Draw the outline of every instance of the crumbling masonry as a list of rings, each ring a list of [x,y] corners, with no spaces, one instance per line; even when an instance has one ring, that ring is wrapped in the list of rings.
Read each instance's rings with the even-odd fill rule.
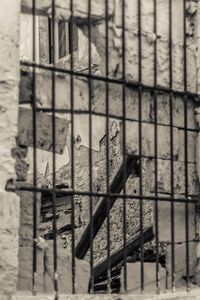
[[[14,293],[16,285],[19,290],[32,290],[32,233],[33,217],[32,204],[33,198],[31,192],[18,191],[17,194],[3,191],[8,181],[7,188],[26,186],[31,187],[33,183],[33,149],[31,104],[32,98],[32,71],[30,67],[21,67],[21,77],[19,73],[19,21],[20,1],[9,0],[4,8],[13,12],[13,19],[0,30],[1,43],[5,42],[5,52],[10,53],[13,60],[9,59],[9,64],[2,58],[2,75],[8,74],[1,84],[1,95],[0,110],[5,121],[1,123],[3,136],[1,143],[3,147],[0,160],[0,179],[2,199],[2,219],[0,232],[3,242],[1,266],[5,274],[0,280],[6,294]],[[155,213],[154,201],[147,199],[155,195],[155,148],[154,141],[155,99],[153,89],[149,89],[154,83],[154,42],[157,41],[157,62],[158,86],[169,87],[169,44],[168,3],[164,0],[157,0],[158,12],[157,20],[158,32],[155,36],[153,24],[153,0],[142,0],[142,82],[144,86],[142,90],[142,156],[143,194],[146,198],[143,213],[145,226],[153,224],[154,231]],[[71,190],[71,123],[70,114],[56,113],[56,184],[61,190],[61,194],[57,201],[58,257],[58,272],[61,292],[71,293],[70,263],[71,237],[71,203],[69,198],[63,196],[62,189]],[[199,94],[199,38],[200,2],[192,0],[187,2],[187,67],[188,97],[188,187],[190,200],[199,195],[199,98],[193,95]],[[184,99],[181,93],[183,89],[183,9],[179,0],[173,2],[173,33],[172,40],[173,62],[173,90],[179,91],[173,95],[173,133],[174,185],[175,197],[180,198],[185,196],[184,153]],[[92,100],[92,109],[95,113],[92,117],[92,192],[106,192],[106,119],[102,115],[105,111],[106,104],[105,83],[98,80],[92,80],[90,100],[87,80],[76,76],[74,80],[74,110],[88,111],[89,101]],[[52,188],[52,114],[43,112],[44,108],[52,108],[52,80],[50,71],[36,70],[36,102],[41,111],[37,113],[37,131],[38,187]],[[47,193],[38,193],[38,235],[46,240],[44,248],[38,242],[38,291],[53,292],[52,273],[52,212],[51,199]],[[157,92],[158,154],[158,195],[168,197],[171,193],[170,172],[170,94],[161,89]],[[122,160],[123,128],[122,86],[112,82],[109,86],[109,164],[111,181]],[[89,121],[88,114],[74,114],[74,141],[75,189],[83,192],[89,190]],[[109,77],[114,78],[122,78],[122,19],[121,14],[122,0],[109,1]],[[137,1],[126,1],[126,79],[133,82],[138,80],[138,58]],[[105,77],[105,12],[104,1],[92,1],[92,64],[99,66],[93,71]],[[138,109],[139,105],[138,89],[126,85],[126,154],[139,155],[138,123],[139,119]],[[159,247],[160,255],[165,257],[164,269],[160,265],[161,289],[165,289],[166,272],[171,272],[171,257],[170,202],[161,201],[158,206],[159,218]],[[83,0],[74,2],[74,16],[78,31],[78,50],[74,54],[75,59],[74,68],[79,71],[87,72],[88,54],[87,6]],[[181,286],[185,273],[185,204],[175,203],[175,252],[176,286]],[[117,199],[110,213],[111,219],[111,251],[118,249],[123,244],[123,199]],[[199,231],[199,222],[195,207],[192,203],[189,207],[189,228],[190,252],[190,274],[193,283],[199,280],[194,276],[197,263],[196,248]],[[89,202],[87,196],[75,196],[75,233],[77,242],[89,220]],[[70,109],[70,75],[56,73],[56,108]],[[139,199],[127,199],[127,238],[130,238],[139,224]],[[89,280],[89,252],[83,261],[76,260],[77,268],[82,269],[77,274],[77,292],[87,293]],[[107,250],[105,222],[94,240],[94,253],[95,263],[106,256]],[[140,275],[137,262],[128,265],[128,292],[139,291],[140,287],[137,279]],[[58,19],[70,20],[70,1],[56,0],[56,15]],[[125,188],[129,194],[139,194],[139,175],[137,171],[129,177]],[[155,282],[151,282],[151,273],[155,272],[154,265],[145,264],[147,290],[155,293]],[[51,15],[51,1],[36,2],[36,12],[44,15]],[[31,14],[32,1],[21,0],[21,13]],[[70,56],[56,62],[60,68],[70,68]],[[155,251],[154,240],[144,246],[146,250]],[[10,249],[15,249],[15,253],[10,261]],[[14,162],[15,166],[16,181],[9,181],[14,177]],[[18,100],[18,81],[20,76],[20,90]],[[94,205],[98,204],[98,198],[93,197]],[[45,268],[43,262],[44,255],[47,259]],[[15,24],[16,31],[8,29]],[[21,49],[26,49],[21,40]],[[21,55],[22,60],[30,57]],[[21,22],[21,29],[25,31]],[[5,96],[8,100],[5,105]]]

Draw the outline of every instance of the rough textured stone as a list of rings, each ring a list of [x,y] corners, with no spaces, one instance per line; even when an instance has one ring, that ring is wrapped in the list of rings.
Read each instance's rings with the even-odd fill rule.
[[[50,151],[53,151],[53,141],[52,118],[52,114],[45,113],[39,112],[36,117],[36,145],[38,148]],[[33,146],[34,141],[33,140],[33,131],[32,110],[29,108],[24,108],[20,107],[19,111],[18,126],[18,143],[23,146]],[[65,118],[55,116],[55,126],[56,130],[55,137],[55,153],[62,153],[66,145],[68,134],[68,125],[69,121]]]
[[[46,250],[44,251],[38,248],[37,251],[37,288],[38,292],[52,293],[54,290],[53,276],[54,272],[53,244],[53,241],[48,241]],[[63,248],[62,242],[59,238],[57,241],[58,245],[57,259],[57,263],[58,285],[60,293],[72,294],[72,283],[71,260],[71,254],[67,250]],[[23,290],[32,291],[32,259],[33,251],[32,247],[24,247],[19,249],[19,260],[20,264],[19,268],[18,287],[19,290]],[[88,292],[88,287],[90,275],[89,263],[82,261],[76,260],[76,275],[75,282],[76,292],[84,294]]]
[[[155,125],[148,123],[142,123],[141,127],[142,133],[142,155],[150,157],[155,157]],[[170,146],[170,128],[165,126],[157,125],[157,157],[160,158],[171,159]],[[126,121],[126,145],[127,153],[132,154],[139,154],[139,122]],[[178,142],[178,132],[177,128],[173,128],[174,140],[173,149],[175,158],[178,154],[179,145]],[[121,132],[120,130],[122,136],[121,141],[122,146],[123,144],[123,123],[121,123]]]
[[[15,145],[15,139],[17,131],[17,116],[18,112],[17,108],[18,100],[19,68],[19,21],[20,1],[9,0],[1,3],[1,11],[5,13],[1,15],[2,25],[0,31],[1,42],[0,65],[0,81],[1,85],[0,102],[0,115],[1,121],[0,128],[1,136],[0,140],[1,144],[0,151],[0,188],[4,188],[7,180],[12,177],[15,177],[14,172],[14,161],[11,156],[10,151]],[[9,18],[6,17],[9,13]]]
[[[36,91],[35,92],[35,99],[38,107],[47,108],[52,108],[52,75],[50,71],[37,71],[35,78]],[[70,109],[71,102],[70,83],[70,76],[68,75],[56,74],[55,79],[55,108]],[[74,109],[79,109],[81,110],[88,109],[88,100],[89,98],[87,81],[78,77],[74,77],[74,94]],[[32,96],[32,74],[31,69],[26,69],[26,71],[22,71],[21,75],[20,90],[20,103],[27,102],[31,102]]]
[[[127,293],[130,294],[137,294],[141,292],[141,279],[140,281],[141,275],[141,264],[140,262],[136,262],[134,263],[127,263]],[[144,263],[144,292],[152,293],[152,294],[156,292],[156,264],[154,263]],[[159,265],[160,286],[161,291],[164,291],[165,289],[166,274],[166,270]],[[122,287],[124,286],[123,282],[124,282],[123,278],[124,272],[124,268],[122,268],[121,275]]]
[[[197,132],[193,132],[189,131],[187,133],[187,153],[188,151],[187,157],[187,161],[193,163],[197,162],[196,161],[196,150]],[[179,130],[178,135],[179,133],[179,157],[179,161],[184,161],[186,160],[185,153],[185,131],[183,130]]]
[[[56,0],[55,3],[56,18],[63,19],[67,21],[69,21],[71,15],[70,4],[70,0],[65,1],[61,0]],[[78,1],[80,0],[74,0],[73,3],[74,13],[74,17],[79,20],[80,23],[82,19],[86,22],[86,20],[88,16],[88,6],[86,2]],[[104,19],[105,19],[105,7],[104,0],[101,0],[97,2],[92,2],[91,11],[92,11],[92,15],[91,17],[93,21],[98,21]],[[52,4],[51,0],[46,0],[41,3],[40,2],[36,2],[36,11],[45,15],[51,15],[52,11]],[[32,9],[32,4],[31,0],[23,0],[22,3],[22,11],[28,13],[26,12],[31,13]],[[109,7],[109,15],[112,13],[113,9],[113,1],[111,1]]]
[[[19,227],[19,218],[20,210],[19,203],[19,199],[16,195],[16,194],[3,191],[0,190],[0,198],[1,202],[0,209],[0,229],[4,229],[11,230],[15,229],[16,231]]]
[[[181,285],[178,282],[181,278],[186,276],[186,244],[184,243],[185,244],[175,245],[174,249],[175,259],[175,279],[176,285]],[[189,276],[193,276],[197,262],[196,255],[196,247],[195,242],[187,244],[189,245]],[[172,258],[171,249],[171,245],[169,245],[167,251],[167,262],[166,267],[168,271],[170,276],[172,271],[171,262]]]
[[[32,240],[33,236],[33,204],[36,199],[37,203],[36,204],[37,206],[37,213],[36,220],[37,224],[36,224],[39,231],[40,218],[41,200],[41,196],[38,192],[35,196],[35,200],[34,198],[33,192],[23,191],[18,191],[17,194],[20,198],[20,222],[19,241],[19,245],[23,247],[24,246],[28,247],[27,246],[31,247],[33,242]],[[22,182],[18,184],[18,186],[22,185],[23,186],[31,187],[31,183],[26,183]]]
[[[16,288],[17,277],[18,269],[18,242],[19,238],[18,233],[18,229],[10,228],[6,229],[0,229],[1,242],[0,243],[0,268],[1,274],[0,279],[1,293],[4,294],[12,294],[15,292]],[[7,222],[7,226],[8,228],[8,224]]]
[[[161,193],[167,194],[171,193],[171,169],[170,162],[171,161],[167,160],[158,159],[157,163],[158,173],[158,192]],[[184,162],[174,161],[174,192],[175,194],[184,195],[185,193],[185,166]],[[189,195],[197,195],[198,193],[198,185],[197,174],[196,165],[189,162],[187,166],[188,170],[188,191]],[[154,192],[155,190],[155,182],[151,181],[151,191]],[[151,169],[154,173],[155,170],[154,165],[154,161],[151,161],[152,165]]]
[[[89,161],[88,163],[89,152],[88,148],[81,146],[77,143],[74,147],[74,166],[75,170],[74,175],[74,179],[75,189],[82,191],[88,191],[89,187]],[[92,151],[92,190],[95,192],[106,192],[106,137],[104,137],[100,144],[100,151]],[[118,198],[110,213],[111,250],[116,250],[123,242],[123,200]],[[111,121],[109,125],[109,130],[110,134],[109,139],[109,182],[120,164],[121,164],[122,158],[120,154],[120,137],[117,124],[116,122]],[[76,219],[79,219],[80,227],[76,232],[76,238],[78,239],[82,233],[83,228],[87,223],[89,219],[89,200],[87,196],[80,196],[76,195],[74,199],[75,207],[75,213]],[[139,200],[127,199],[127,237],[131,237],[133,231],[139,224],[140,207]],[[102,227],[94,242],[94,258],[98,260],[106,255],[106,251],[107,243],[105,238],[106,234],[106,221]],[[62,167],[56,174],[56,184],[65,184],[71,186],[71,163]],[[126,185],[126,190],[128,194],[139,194],[139,178],[133,175],[131,175]],[[145,224],[151,223],[152,211],[151,203],[144,201],[144,220]],[[98,203],[99,197],[93,197],[93,203],[94,207]],[[147,184],[144,183],[144,193],[147,193],[149,188]],[[147,163],[144,163],[144,175],[146,170],[148,168]],[[89,253],[86,258],[89,259]],[[70,245],[70,240],[67,244]],[[144,176],[146,181],[146,174]]]
[[[171,231],[171,226],[172,222],[171,217],[171,202],[170,200],[167,202],[163,201],[158,203],[158,219],[159,239],[162,241],[168,242],[172,242],[171,237],[172,232]],[[185,242],[186,238],[185,226],[185,211],[186,207],[185,203],[174,203],[174,242]],[[194,206],[191,202],[188,206],[188,210],[189,236],[189,240],[191,240],[195,239],[196,235],[195,230],[195,208]],[[154,210],[154,214],[155,216],[155,212]]]

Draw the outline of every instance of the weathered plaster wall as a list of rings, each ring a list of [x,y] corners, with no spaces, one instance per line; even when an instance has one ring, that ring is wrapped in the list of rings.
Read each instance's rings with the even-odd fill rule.
[[[154,42],[157,38],[158,55],[157,62],[158,84],[168,88],[169,82],[168,5],[167,1],[158,0],[158,29],[157,37],[153,31],[153,0],[146,1],[142,0],[142,83],[153,86],[154,55]],[[158,111],[158,193],[162,196],[167,196],[171,194],[170,177],[170,158],[169,96],[164,93],[158,93],[157,101]],[[142,91],[142,154],[148,157],[143,159],[143,193],[147,196],[155,196],[154,163],[154,98],[150,92]],[[184,98],[176,95],[173,100],[174,136],[174,189],[176,198],[183,197],[185,193],[184,162]],[[75,184],[78,189],[88,190],[89,178],[88,156],[89,138],[89,121],[87,115],[75,115],[74,119],[75,129],[74,137],[75,141]],[[109,76],[118,78],[122,77],[122,26],[121,9],[122,1],[110,1],[109,20],[109,54]],[[137,1],[126,1],[126,73],[127,79],[138,81],[138,28]],[[94,190],[105,191],[105,117],[95,116],[92,119],[93,126],[92,130],[93,170]],[[197,54],[198,40],[194,29],[197,16],[198,1],[187,1],[187,42],[188,90],[192,92],[198,92],[198,59]],[[173,4],[173,89],[183,90],[183,10],[179,0],[175,0]],[[100,25],[92,26],[92,63],[98,61],[101,75],[105,75],[105,13],[104,1],[96,2],[92,1],[92,20]],[[194,112],[196,105],[192,96],[188,101],[188,144],[189,196],[196,196],[198,192],[198,181],[196,163],[196,150],[195,146],[197,133],[192,131],[198,128]],[[129,153],[138,154],[138,93],[136,89],[126,88],[126,115],[130,120],[126,122],[126,148]],[[183,217],[185,209],[183,204],[175,204],[175,242],[184,242],[175,246],[177,281],[185,274],[185,223]],[[51,72],[36,72],[36,95],[37,105],[41,108],[51,108]],[[70,136],[69,131],[61,152],[56,154],[57,168],[57,183],[67,183],[70,188]],[[120,161],[122,138],[120,142],[123,124],[112,118],[110,136],[110,160],[111,174],[117,167]],[[48,182],[51,186],[51,153],[44,151],[52,150],[51,129],[45,130],[38,145],[39,160],[38,169],[41,178],[46,172],[46,168],[48,161],[50,165]],[[70,77],[56,75],[56,107],[70,109]],[[170,244],[171,236],[170,227],[171,221],[170,216],[171,204],[163,201],[159,206],[159,239]],[[117,248],[122,241],[122,206],[119,200],[112,210],[111,231],[111,240],[112,249]],[[74,105],[76,109],[88,111],[89,100],[88,85],[86,80],[74,77]],[[97,113],[105,113],[106,98],[105,93],[105,84],[97,81],[92,81],[92,109]],[[121,86],[116,84],[109,84],[110,113],[122,118],[122,93]],[[76,207],[77,225],[82,227],[77,231],[77,239],[88,220],[88,199],[84,197],[76,197]],[[83,2],[75,1],[74,10],[75,19],[82,33],[82,37],[87,37],[87,6]],[[128,230],[128,237],[139,221],[139,202],[130,200],[127,206],[129,212],[127,224]],[[31,77],[28,71],[22,74],[20,102],[31,101]],[[95,254],[97,259],[106,254],[105,231],[105,226],[95,240]],[[31,149],[32,145],[25,122],[19,122],[19,139],[20,143]],[[56,8],[57,17],[68,20],[70,16],[69,1],[58,1]],[[191,204],[189,211],[189,238],[194,239],[196,235],[194,206]],[[148,200],[145,206],[144,217],[148,221],[154,219],[153,204]],[[50,14],[50,1],[38,2],[37,10],[44,14]],[[131,178],[127,188],[130,193],[137,193],[139,187],[138,178]],[[87,66],[87,45],[82,54],[76,61],[79,68]],[[191,243],[190,250],[191,275],[193,275],[193,267],[196,262],[195,249],[195,243]],[[167,267],[170,272],[171,264],[170,245],[167,249]],[[31,1],[22,1],[24,11],[30,12]],[[56,115],[58,119],[68,123],[71,117],[67,114],[62,116]],[[30,165],[30,176],[32,172],[31,150],[28,155],[28,161]],[[67,63],[63,61],[64,67],[69,68],[69,57]],[[43,113],[45,125],[49,116]],[[26,110],[20,105],[20,111],[24,114]],[[65,243],[70,246],[70,236]],[[23,119],[30,121],[28,117]],[[39,185],[43,184],[40,179]],[[85,44],[87,39],[83,38]],[[27,104],[26,108],[31,109]]]
[[[15,140],[17,133],[18,98],[19,88],[18,90],[19,76],[19,23],[20,1],[16,0],[9,0],[7,1],[1,1],[0,17],[1,21],[0,32],[0,112],[0,195],[0,272],[0,294],[11,294],[15,292],[16,286],[18,266],[18,242],[19,220],[19,199],[16,194],[7,192],[5,190],[7,180],[11,178],[15,178],[15,169],[14,171],[15,161],[11,155],[11,150],[15,145]]]

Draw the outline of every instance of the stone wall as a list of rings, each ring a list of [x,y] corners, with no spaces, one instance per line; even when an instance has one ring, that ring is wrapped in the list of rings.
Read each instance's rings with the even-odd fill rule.
[[[0,176],[0,254],[0,295],[5,294],[9,295],[14,293],[16,288],[18,265],[18,255],[19,221],[19,199],[15,193],[10,193],[5,191],[6,181],[11,178],[15,178],[15,172],[14,168],[15,162],[11,155],[11,149],[15,147],[15,139],[17,132],[18,99],[19,67],[19,23],[20,1],[9,0],[1,2],[0,16],[1,20],[0,37],[0,93]]]
[[[154,43],[157,39],[157,65],[158,85],[168,88],[169,84],[169,60],[168,3],[163,0],[158,0],[158,31],[156,36],[153,30],[153,1],[146,1],[142,0],[142,83],[145,85],[142,90],[142,156],[143,194],[148,197],[144,204],[143,216],[145,225],[155,220],[154,202],[148,199],[155,195],[155,145],[154,141],[155,101],[154,95],[146,86],[153,86],[154,54]],[[177,199],[185,196],[184,113],[183,80],[184,76],[183,59],[183,9],[178,0],[173,3],[173,35],[172,39],[173,63],[173,89],[180,91],[173,96],[173,126],[174,141],[173,145],[174,173],[174,192]],[[36,123],[39,136],[37,141],[38,155],[38,185],[52,187],[52,141],[51,114],[44,113],[44,108],[51,108],[52,98],[51,92],[52,88],[51,72],[45,71],[36,71],[36,102],[41,111],[37,115],[38,123]],[[105,84],[97,80],[92,80],[91,94],[92,108],[95,114],[92,118],[92,187],[94,192],[106,192],[106,118],[101,115],[105,113],[106,101]],[[170,102],[169,93],[160,91],[157,95],[158,149],[158,186],[157,193],[162,197],[169,197],[171,192],[170,171]],[[109,87],[109,112],[111,116],[109,121],[109,152],[110,180],[119,165],[122,157],[123,131],[123,102],[122,85],[111,83]],[[88,191],[89,185],[89,121],[88,114],[74,114],[74,142],[75,188],[81,191]],[[70,113],[56,114],[57,133],[56,148],[56,184],[71,187],[71,176]],[[32,98],[31,89],[32,80],[30,69],[23,69],[21,79],[18,140],[20,146],[25,146],[29,148],[27,161],[30,166],[28,177],[31,178],[33,170],[32,151],[33,142],[30,137],[32,128],[30,122],[30,102]],[[109,75],[113,78],[122,78],[122,20],[121,11],[122,1],[109,1],[109,54]],[[188,91],[192,93],[198,93],[198,61],[197,48],[198,34],[195,27],[198,9],[199,1],[187,1],[187,61],[188,71],[187,75]],[[138,81],[138,28],[137,1],[127,1],[125,10],[126,18],[126,74],[127,80]],[[97,63],[99,67],[98,74],[105,75],[105,12],[104,1],[92,1],[92,63]],[[198,105],[196,97],[191,95],[188,99],[188,176],[189,182],[188,186],[190,200],[198,195],[198,180],[196,162],[196,142],[198,125],[195,120],[195,109]],[[139,104],[138,90],[133,86],[126,88],[126,152],[135,155],[139,154],[138,122]],[[175,203],[175,263],[178,282],[185,274],[185,204]],[[170,220],[171,202],[161,201],[158,206],[159,241],[166,243],[166,267],[170,274],[171,268],[171,239]],[[81,55],[76,57],[76,66],[81,70],[88,64],[87,53],[88,49],[87,40],[87,7],[84,2],[74,1],[74,11],[75,21],[79,27],[79,37],[84,37],[84,51]],[[122,200],[118,199],[111,211],[111,250],[115,250],[122,244],[123,238],[122,230],[123,219]],[[70,77],[66,75],[56,74],[56,108],[70,109]],[[74,80],[74,109],[87,112],[89,105],[89,92],[87,80],[76,76]],[[75,200],[75,211],[76,239],[79,238],[89,218],[89,198],[77,196]],[[139,199],[127,199],[127,238],[131,237],[133,230],[139,223]],[[94,253],[96,261],[106,255],[106,227],[105,223],[94,241]],[[56,1],[56,17],[62,19],[69,20],[70,15],[69,2],[65,1]],[[189,239],[194,241],[196,237],[195,208],[193,204],[189,204]],[[139,191],[139,177],[130,175],[126,188],[128,193],[138,195]],[[46,15],[51,15],[51,1],[46,1],[42,3],[37,2],[36,12]],[[196,243],[192,242],[190,246],[190,275],[193,276],[194,267],[196,263],[195,248]],[[23,0],[22,5],[23,11],[30,13],[31,1]],[[69,68],[69,57],[58,63],[58,67]],[[66,242],[65,246],[70,249],[71,241],[71,233],[65,235]],[[95,197],[94,204],[99,201]]]

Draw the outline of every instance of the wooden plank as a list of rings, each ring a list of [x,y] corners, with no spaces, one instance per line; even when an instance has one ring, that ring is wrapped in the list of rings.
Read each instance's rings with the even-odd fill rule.
[[[95,211],[92,218],[89,222],[84,231],[76,247],[76,257],[80,259],[84,257],[90,246],[90,231],[91,225],[93,228],[93,239],[94,239],[101,227],[106,218],[107,208],[107,201],[110,200],[110,209],[112,208],[118,196],[107,199],[109,197],[103,197],[98,203]],[[138,175],[138,156],[134,156],[128,155],[130,156],[126,156],[124,164],[122,163],[118,169],[110,185],[109,192],[112,193],[119,194],[124,186],[130,174],[134,173]]]
[[[127,256],[131,255],[141,246],[140,241],[141,243],[141,232],[139,231],[134,234],[132,238],[127,241],[126,250]],[[119,249],[112,253],[110,258],[111,264],[111,268],[115,266],[122,261],[123,261],[124,257],[124,249],[125,248],[121,247]],[[106,272],[108,267],[108,258],[107,258],[98,263],[94,268],[94,276],[95,280],[97,278]],[[144,243],[153,239],[154,235],[153,230],[153,226],[151,225],[149,226],[144,228],[143,231],[143,237]]]
[[[56,207],[59,206],[67,206],[70,210],[71,206],[71,196],[64,196],[62,197],[56,197],[55,203]],[[52,198],[50,197],[48,198],[42,198],[42,205],[41,203],[42,208],[48,207],[52,207]]]

